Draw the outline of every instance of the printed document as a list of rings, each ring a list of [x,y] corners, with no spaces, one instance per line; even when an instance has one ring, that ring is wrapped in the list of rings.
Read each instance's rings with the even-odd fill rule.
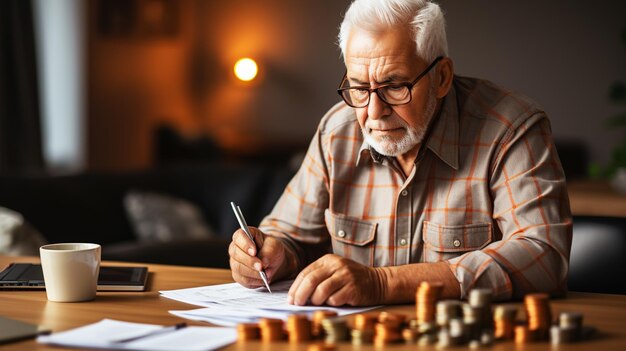
[[[262,318],[276,318],[286,320],[290,313],[305,313],[310,315],[317,310],[333,310],[340,316],[370,310],[381,306],[365,307],[357,307],[305,306],[292,305],[287,303],[287,293],[293,281],[283,281],[271,285],[272,293],[269,293],[265,287],[254,289],[248,289],[237,283],[233,283],[167,291],[161,291],[162,296],[182,302],[199,306],[204,308],[186,311],[169,311],[174,315],[193,320],[204,321],[223,326],[235,326],[239,323],[255,322]]]
[[[36,340],[40,343],[70,347],[127,350],[149,350],[160,351],[181,350],[181,345],[185,345],[183,349],[192,351],[209,350],[214,350],[233,343],[237,340],[237,331],[232,328],[190,326],[178,329],[171,329],[159,325],[127,322],[108,319],[104,319],[99,322],[66,331],[39,336]],[[161,333],[161,329],[168,329]]]

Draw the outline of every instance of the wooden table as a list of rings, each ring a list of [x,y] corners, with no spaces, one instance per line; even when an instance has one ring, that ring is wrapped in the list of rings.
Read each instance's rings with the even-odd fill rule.
[[[137,322],[171,325],[183,321],[167,312],[173,309],[192,309],[196,307],[159,296],[158,290],[176,289],[214,284],[232,282],[229,270],[159,265],[149,264],[150,281],[146,292],[128,292],[122,293],[110,292],[98,293],[95,301],[79,303],[62,303],[48,302],[44,291],[0,291],[0,315],[30,323],[38,324],[54,332],[76,327],[108,318]],[[579,293],[571,292],[567,299],[558,299],[551,301],[554,315],[562,311],[578,311],[584,314],[585,324],[595,326],[598,331],[594,338],[581,343],[560,345],[557,350],[626,350],[626,296]],[[267,344],[259,342],[231,345],[225,350],[261,350],[265,351],[284,350],[307,350],[309,344],[290,344],[286,342]],[[516,345],[511,342],[503,342],[486,349],[503,350],[556,350],[547,342],[522,345]],[[0,346],[0,350],[59,350],[59,348],[38,344],[32,339]],[[0,255],[0,270],[11,262],[37,262],[38,258],[28,257],[9,257]],[[385,306],[384,310],[405,313],[413,319],[415,315],[414,306],[410,305]],[[338,346],[337,350],[382,350],[370,345],[359,347],[346,343]],[[401,344],[384,346],[384,350],[414,350],[418,347]],[[434,347],[420,347],[419,350],[439,350]],[[105,264],[115,264],[134,265],[119,262],[105,262]],[[186,321],[191,324],[204,325],[198,322]],[[457,347],[451,350],[461,349]]]
[[[619,217],[626,218],[626,195],[620,194],[616,192],[611,188],[609,183],[604,181],[578,180],[568,182],[568,191],[572,215],[579,216]]]

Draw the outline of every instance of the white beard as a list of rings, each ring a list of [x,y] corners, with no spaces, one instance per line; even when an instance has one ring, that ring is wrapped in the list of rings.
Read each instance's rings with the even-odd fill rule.
[[[424,114],[423,124],[416,127],[411,127],[403,119],[396,117],[398,119],[397,124],[406,131],[401,137],[400,140],[394,141],[392,137],[386,135],[376,138],[371,134],[371,129],[367,127],[367,123],[361,129],[366,142],[378,153],[385,156],[396,157],[405,154],[417,145],[422,142],[427,129],[428,125],[434,114],[436,109],[437,101],[434,95],[434,89],[429,90],[427,105]]]

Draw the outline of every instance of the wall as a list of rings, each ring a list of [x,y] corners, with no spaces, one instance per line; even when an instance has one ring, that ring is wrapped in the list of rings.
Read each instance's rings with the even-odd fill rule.
[[[603,125],[605,119],[624,110],[608,101],[609,86],[617,80],[626,81],[626,48],[622,43],[621,36],[626,27],[626,0],[610,0],[597,2],[581,1],[497,1],[481,0],[465,1],[443,0],[440,3],[446,12],[450,52],[458,73],[466,75],[484,77],[509,88],[526,94],[542,105],[550,117],[555,138],[581,140],[588,145],[592,162],[607,163],[613,146],[625,137],[624,131],[611,130]]]
[[[344,70],[335,43],[336,29],[348,1],[300,1],[278,0],[252,1],[201,1],[185,0],[177,2],[181,20],[178,33],[171,37],[143,38],[138,34],[114,37],[100,35],[96,25],[98,1],[91,1],[90,52],[89,162],[92,169],[123,169],[150,166],[153,129],[161,122],[173,123],[188,136],[207,134],[219,141],[223,147],[246,152],[279,145],[306,146],[322,114],[339,99],[334,90]],[[231,67],[237,59],[247,55],[258,60],[261,75],[252,85],[235,81]]]
[[[281,0],[247,1],[241,0],[221,1],[177,0],[180,21],[176,35],[150,37],[137,34],[118,37],[102,35],[96,25],[98,0],[90,3],[89,89],[89,166],[93,169],[120,169],[150,166],[153,129],[161,122],[173,123],[186,135],[211,135],[225,148],[247,152],[279,145],[294,147],[307,144],[321,116],[338,98],[335,89],[344,70],[335,41],[338,26],[349,1]],[[626,23],[626,2],[616,0],[594,3],[593,7],[582,1],[538,1],[499,2],[484,0],[465,1],[441,0],[441,4],[448,18],[449,43],[456,70],[460,74],[483,77],[531,96],[545,108],[551,118],[555,137],[580,139],[589,144],[593,161],[605,162],[612,147],[624,133],[603,128],[602,122],[618,110],[608,102],[608,88],[615,79],[626,79],[626,51],[621,45],[619,36]],[[233,79],[231,68],[236,59],[245,56],[255,57],[260,64],[261,76],[252,84],[242,84]],[[151,0],[136,0],[141,5]]]

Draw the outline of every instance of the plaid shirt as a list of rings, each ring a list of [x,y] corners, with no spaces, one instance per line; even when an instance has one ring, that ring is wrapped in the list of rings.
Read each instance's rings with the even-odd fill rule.
[[[565,291],[571,240],[572,224],[564,174],[552,140],[549,122],[545,113],[526,97],[504,90],[487,81],[456,76],[451,90],[444,100],[440,114],[434,118],[425,143],[417,157],[412,173],[406,178],[395,158],[379,155],[365,143],[353,109],[342,103],[337,104],[323,117],[300,169],[291,181],[272,211],[261,223],[260,229],[269,234],[280,237],[294,249],[301,260],[300,268],[318,258],[332,246],[332,252],[369,266],[403,265],[412,263],[446,261],[460,283],[462,297],[466,297],[471,287],[491,288],[497,300],[519,298],[526,293],[538,291],[561,293]]]

